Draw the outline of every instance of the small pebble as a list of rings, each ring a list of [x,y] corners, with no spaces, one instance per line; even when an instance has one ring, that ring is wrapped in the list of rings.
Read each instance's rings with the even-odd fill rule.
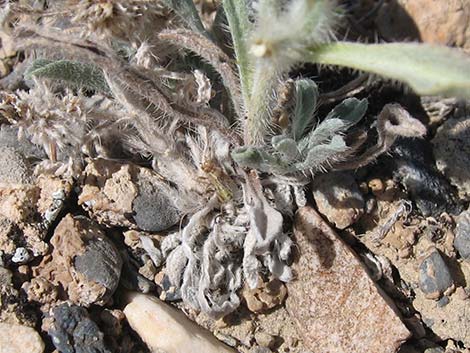
[[[468,210],[461,213],[457,218],[457,223],[455,231],[454,247],[458,252],[461,257],[465,259],[470,259],[470,211]]]
[[[33,328],[25,326],[5,323],[0,323],[0,353],[42,353],[45,347],[44,343],[38,333]]]
[[[58,224],[50,241],[53,248],[50,258],[45,258],[36,269],[39,276],[63,288],[69,300],[73,303],[87,307],[92,304],[102,305],[108,302],[119,284],[122,264],[122,260],[118,251],[112,242],[107,237],[104,232],[94,221],[82,216],[73,216],[67,213]]]
[[[274,346],[276,342],[276,337],[273,336],[265,332],[256,332],[254,336],[256,341],[260,346],[272,349]]]
[[[264,312],[268,310],[272,309],[280,305],[285,301],[287,294],[287,290],[285,285],[280,281],[275,279],[270,281],[264,282],[264,281],[260,284],[258,288],[252,289],[247,286],[244,287],[242,294],[248,308],[251,312],[258,313]]]
[[[370,189],[374,195],[380,194],[383,192],[385,188],[383,183],[381,179],[376,178],[371,180],[368,183],[368,185]]]
[[[444,296],[438,300],[437,304],[439,307],[443,307],[448,304],[449,304],[450,300],[448,296]]]
[[[458,287],[455,291],[455,294],[458,299],[463,300],[467,300],[469,297],[469,295],[466,290],[462,287]]]
[[[124,313],[130,326],[141,338],[145,342],[152,353],[164,351],[168,353],[235,353],[235,350],[216,339],[213,334],[187,318],[182,311],[176,309],[166,304],[155,297],[138,293],[129,293],[128,298],[129,303],[124,309]]]
[[[14,149],[9,147],[1,146],[0,144],[0,180],[2,183],[19,184],[31,184],[33,180],[32,175],[32,168],[24,157],[18,152]]]
[[[160,299],[168,302],[177,301],[181,300],[181,294],[180,289],[174,286],[171,282],[168,276],[169,275],[164,274],[161,276],[157,275],[155,279],[157,283],[161,288],[161,290]]]
[[[26,248],[22,247],[18,247],[15,252],[14,257],[13,255],[12,260],[14,263],[23,264],[28,263],[31,259],[32,258],[29,252]]]
[[[104,333],[108,335],[115,336],[122,334],[123,324],[125,321],[125,317],[124,313],[120,310],[116,309],[113,310],[109,309],[105,309],[100,313],[100,318],[103,324]]]
[[[424,353],[445,353],[445,350],[441,347],[431,347],[433,348],[429,348],[424,351]]]
[[[450,272],[444,260],[438,250],[433,250],[422,262],[419,267],[419,284],[420,288],[428,299],[439,299],[442,294],[448,289],[454,286],[453,280]]]

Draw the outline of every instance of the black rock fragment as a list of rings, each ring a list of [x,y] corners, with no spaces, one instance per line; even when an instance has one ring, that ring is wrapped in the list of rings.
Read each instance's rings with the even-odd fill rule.
[[[64,303],[53,309],[52,313],[53,319],[53,323],[48,333],[52,337],[52,341],[57,350],[62,353],[112,353],[105,345],[104,335],[100,330],[96,323],[90,319],[87,310],[81,307]]]
[[[446,179],[436,170],[432,155],[432,147],[428,142],[421,140],[399,139],[393,148],[394,160],[393,176],[405,187],[412,199],[423,216],[430,216],[437,217],[444,212],[452,214],[459,214],[462,210],[462,206],[454,195],[454,190]]]

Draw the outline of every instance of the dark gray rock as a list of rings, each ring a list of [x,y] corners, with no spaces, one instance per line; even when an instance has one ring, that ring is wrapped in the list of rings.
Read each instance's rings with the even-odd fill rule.
[[[455,231],[454,247],[458,252],[462,258],[466,259],[470,259],[470,211],[468,210],[461,213],[457,218],[457,223]]]
[[[181,215],[173,201],[169,196],[167,191],[168,187],[147,176],[139,175],[138,183],[139,193],[133,202],[134,220],[139,228],[146,231],[156,232],[168,229],[179,222]]]
[[[112,353],[105,345],[104,335],[100,330],[96,323],[89,318],[88,312],[84,308],[63,303],[52,310],[53,323],[48,333],[52,337],[52,341],[57,350],[62,353]]]
[[[427,298],[432,299],[439,299],[443,293],[454,285],[452,277],[447,265],[438,250],[433,250],[422,262],[419,267],[419,286]]]
[[[420,140],[400,139],[393,148],[394,160],[395,165],[393,175],[405,188],[423,216],[430,216],[437,217],[444,212],[454,214],[458,214],[463,210],[462,206],[454,195],[455,193],[448,181],[438,172],[434,165],[431,146],[428,142]]]
[[[145,294],[151,292],[156,288],[155,284],[139,274],[137,268],[133,265],[131,263],[129,256],[125,250],[120,251],[123,260],[123,264],[120,283],[124,288],[134,291],[137,291]]]
[[[470,121],[468,113],[458,118],[454,117],[447,120],[439,128],[432,142],[434,146],[433,150],[436,157],[436,166],[450,181],[458,190],[459,197],[466,201],[470,201],[470,170],[468,166],[470,163]]]
[[[89,280],[97,282],[106,288],[106,295],[101,299],[107,301],[117,288],[121,274],[122,262],[120,255],[118,251],[109,239],[102,237],[98,237],[88,241],[85,253],[74,258],[74,265],[76,270],[84,275]]]
[[[32,175],[33,173],[32,168],[26,159],[17,151],[11,147],[0,146],[0,182],[4,183],[19,184],[31,184],[33,181]]]
[[[40,147],[35,145],[25,138],[20,141],[18,139],[18,127],[9,125],[2,125],[0,129],[0,146],[4,147],[8,147],[13,149],[25,157],[29,159],[29,158],[41,160],[47,158],[45,151]]]

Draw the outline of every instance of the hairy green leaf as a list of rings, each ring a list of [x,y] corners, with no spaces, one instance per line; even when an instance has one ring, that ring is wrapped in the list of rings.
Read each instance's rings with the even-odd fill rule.
[[[470,94],[470,57],[459,50],[446,47],[413,43],[366,44],[343,42],[336,42],[310,48],[304,60],[321,64],[339,65],[370,72],[392,79],[399,80],[406,83],[420,95],[442,95],[469,98]]]
[[[190,29],[203,35],[210,38],[211,36],[204,27],[193,1],[191,0],[163,0],[164,4],[170,8],[188,25]]]
[[[360,100],[355,98],[349,98],[337,105],[327,116],[322,122],[298,143],[299,149],[302,153],[316,146],[324,144],[330,140],[336,135],[340,135],[363,118],[368,106],[367,100],[365,99]]]
[[[294,139],[298,141],[305,134],[306,130],[314,124],[314,113],[316,108],[318,96],[318,88],[314,81],[307,79],[295,80],[295,105],[292,124],[292,135]]]
[[[26,78],[36,77],[62,81],[66,85],[73,88],[84,88],[90,90],[102,92],[109,92],[109,89],[102,71],[95,66],[74,61],[64,60],[53,61],[45,59],[39,59],[34,61],[25,74]]]

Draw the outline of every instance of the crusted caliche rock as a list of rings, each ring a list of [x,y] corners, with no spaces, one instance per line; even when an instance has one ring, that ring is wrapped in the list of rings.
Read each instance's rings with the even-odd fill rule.
[[[130,325],[139,335],[148,346],[151,352],[156,353],[163,351],[167,353],[185,353],[189,352],[200,353],[235,353],[235,351],[216,339],[211,333],[190,320],[181,312],[173,308],[154,297],[147,295],[134,293],[128,295],[129,300],[129,304],[125,307],[124,312]]]
[[[368,275],[360,260],[353,252],[332,230],[312,208],[306,207],[297,210],[294,232],[299,252],[292,269],[297,272],[297,278],[288,284],[288,298],[286,302],[287,309],[303,335],[304,343],[317,353],[361,353],[365,352],[384,353],[391,353],[396,351],[402,342],[411,335],[398,316],[391,300],[385,296]]]
[[[131,164],[120,164],[115,162],[103,160],[96,160],[88,164],[82,176],[82,190],[77,201],[89,212],[91,217],[95,219],[100,223],[109,226],[120,226],[154,232],[165,230],[178,223],[181,215],[174,202],[177,198],[176,192],[155,173],[147,169]]]

